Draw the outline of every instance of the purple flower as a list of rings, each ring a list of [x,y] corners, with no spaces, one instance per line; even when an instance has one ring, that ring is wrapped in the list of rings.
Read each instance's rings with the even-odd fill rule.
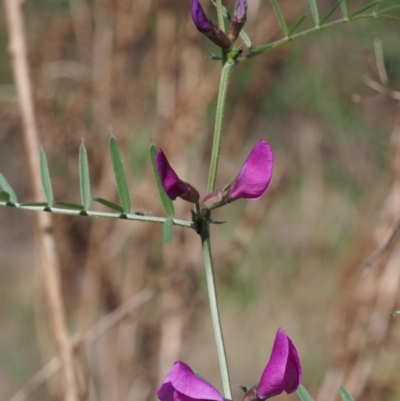
[[[247,0],[236,0],[235,10],[234,11],[234,15],[232,18],[231,25],[229,33],[229,37],[233,43],[235,41],[243,27],[246,21],[247,17]]]
[[[302,373],[300,361],[297,351],[292,342],[283,330],[279,329],[277,333],[269,361],[262,374],[259,384],[251,388],[243,397],[243,401],[256,401],[265,400],[276,395],[280,394],[284,391],[289,394],[297,390],[300,384]],[[190,367],[181,361],[176,361],[157,393],[157,395],[160,401],[226,401],[220,393],[210,384],[203,379],[194,374]]]
[[[176,361],[157,393],[157,395],[160,401],[224,401],[223,396],[210,384],[203,379],[195,375],[195,374],[188,365],[180,361]]]
[[[274,159],[272,150],[269,144],[261,139],[254,147],[247,158],[241,170],[235,180],[228,186],[222,189],[218,189],[205,197],[203,201],[203,206],[207,209],[212,209],[241,198],[251,200],[255,200],[261,197],[267,189],[272,177]]]
[[[247,1],[245,0],[238,0],[236,1],[235,10],[235,16],[240,20],[245,19],[246,17],[247,5]]]
[[[156,158],[156,163],[157,171],[161,181],[162,186],[170,199],[175,200],[178,196],[185,200],[193,203],[197,203],[199,199],[199,195],[196,189],[189,184],[179,179],[177,175],[170,165],[165,155],[161,149],[157,151]]]
[[[262,374],[259,384],[250,389],[243,398],[243,401],[252,401],[265,400],[276,395],[280,394],[284,391],[288,394],[295,392],[300,384],[302,376],[302,370],[298,353],[293,343],[283,330],[279,329],[277,332],[270,359]]]
[[[199,1],[197,0],[192,0],[191,9],[192,18],[196,27],[201,33],[205,33],[209,32],[213,30],[213,25],[206,15]]]
[[[200,0],[192,0],[191,7],[191,12],[193,21],[196,27],[200,32],[204,34],[213,42],[218,46],[226,50],[230,49],[232,45],[231,41],[225,33],[221,30],[219,26],[215,24],[208,18],[203,9],[199,1]]]

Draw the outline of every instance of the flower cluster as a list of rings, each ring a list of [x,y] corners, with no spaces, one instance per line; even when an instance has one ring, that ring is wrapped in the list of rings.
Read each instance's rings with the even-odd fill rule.
[[[268,187],[272,176],[274,161],[273,153],[269,144],[261,139],[254,147],[247,158],[238,175],[232,183],[222,188],[217,189],[205,197],[202,202],[202,206],[203,210],[208,210],[216,208],[229,203],[237,199],[242,199],[255,200],[261,197]],[[189,184],[181,180],[172,168],[161,148],[157,153],[156,158],[156,164],[163,188],[169,197],[174,200],[178,197],[190,202],[195,203],[199,202],[199,194],[195,188]]]
[[[221,30],[219,26],[210,20],[205,13],[199,1],[200,0],[192,0],[191,10],[192,18],[197,29],[218,46],[225,50],[231,49],[232,45],[237,38],[246,21],[247,5],[247,0],[237,0],[235,7],[234,14],[232,18],[229,34],[228,36]]]
[[[300,384],[302,375],[302,370],[297,350],[290,339],[283,330],[279,329],[277,333],[269,361],[262,374],[259,383],[247,391],[243,397],[243,401],[256,401],[265,400],[276,395],[280,394],[284,391],[289,394],[297,390]],[[157,393],[157,395],[160,401],[225,401],[224,397],[213,386],[203,379],[195,374],[190,367],[181,361],[176,361]]]

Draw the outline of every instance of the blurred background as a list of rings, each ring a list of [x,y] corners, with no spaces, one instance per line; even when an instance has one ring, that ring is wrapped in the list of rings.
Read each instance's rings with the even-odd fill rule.
[[[235,400],[241,400],[240,384],[250,386],[256,384],[268,359],[277,328],[282,327],[294,341],[300,353],[304,371],[304,384],[318,401],[335,401],[338,384],[343,384],[361,401],[392,401],[400,399],[400,320],[388,315],[400,307],[400,242],[396,239],[366,275],[359,274],[366,259],[377,250],[400,213],[400,95],[399,22],[380,19],[353,22],[286,45],[259,56],[235,68],[229,91],[217,186],[228,184],[236,175],[251,148],[261,138],[271,143],[277,157],[273,180],[265,196],[256,202],[238,201],[214,212],[213,217],[227,222],[211,228],[221,311]],[[88,150],[92,195],[118,201],[108,151],[109,126],[118,140],[130,185],[133,210],[164,217],[149,161],[148,148],[151,141],[163,149],[177,173],[205,195],[220,64],[208,57],[219,50],[196,31],[190,16],[190,1],[156,0],[37,0],[24,3],[25,25],[40,140],[47,154],[55,200],[79,202],[78,151],[82,138]],[[94,340],[76,347],[75,357],[83,401],[153,401],[159,386],[175,360],[180,358],[220,389],[221,383],[206,294],[199,237],[192,231],[175,227],[172,246],[162,241],[162,226],[143,223],[53,215],[54,231],[60,263],[63,296],[71,336],[84,333],[142,290],[179,271],[180,280],[161,291]],[[56,355],[39,264],[32,212],[0,208],[0,400],[62,400],[59,374],[43,375],[18,398],[12,396]],[[31,186],[9,54],[4,9],[0,6],[0,168],[22,201],[32,200]],[[283,35],[268,1],[250,0],[246,30],[255,45],[277,40]],[[293,24],[303,13],[309,14],[304,27],[313,25],[307,0],[283,0],[279,3],[288,22]],[[190,205],[179,199],[175,203],[177,218],[190,219]],[[335,4],[332,0],[318,0],[321,16]],[[351,11],[365,5],[365,1],[348,1]],[[295,400],[297,395],[280,395],[276,400]],[[96,210],[106,210],[100,205],[91,206]],[[225,3],[232,10],[235,1]],[[215,17],[212,7],[204,8]],[[389,7],[395,0],[383,2]]]

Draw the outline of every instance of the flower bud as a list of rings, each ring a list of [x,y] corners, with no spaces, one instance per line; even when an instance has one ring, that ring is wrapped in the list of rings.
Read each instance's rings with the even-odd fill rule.
[[[246,21],[247,17],[247,0],[237,0],[236,3],[234,12],[234,16],[232,18],[231,25],[229,33],[229,39],[233,42],[236,40],[240,33]]]
[[[221,30],[219,26],[213,23],[206,15],[199,1],[200,0],[192,0],[191,9],[192,18],[195,25],[199,32],[200,32],[207,36],[210,40],[223,49],[227,50],[231,48],[232,44],[230,40],[226,34]]]

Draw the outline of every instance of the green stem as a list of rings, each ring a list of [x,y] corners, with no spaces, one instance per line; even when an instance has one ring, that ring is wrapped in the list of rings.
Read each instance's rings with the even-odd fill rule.
[[[220,28],[224,33],[225,31],[225,24],[224,20],[223,11],[222,1],[220,0],[216,0],[216,4],[218,20],[218,24]]]
[[[221,76],[217,103],[215,125],[211,159],[210,164],[208,183],[207,189],[207,193],[211,193],[215,189],[215,185],[217,169],[221,143],[222,135],[223,119],[228,87],[229,79],[231,71],[235,64],[235,61],[229,58],[221,70]]]
[[[224,397],[230,400],[232,399],[227,359],[225,349],[220,318],[217,298],[211,249],[209,226],[208,222],[203,221],[204,227],[202,227],[201,236],[202,247],[204,259],[206,275],[208,294],[210,305],[211,314],[219,362],[223,387]]]
[[[321,26],[315,27],[279,40],[274,42],[254,47],[251,49],[250,53],[238,58],[237,61],[239,63],[263,53],[285,44],[292,41],[308,36],[318,31],[320,31],[340,25],[352,21],[371,18],[377,18],[377,14],[373,13],[371,14],[366,14],[353,17],[340,19],[329,23],[327,23]],[[383,15],[379,17],[393,19],[395,18],[392,16]]]
[[[20,209],[27,210],[44,212],[50,212],[56,214],[61,214],[75,216],[79,216],[103,218],[109,218],[126,220],[130,220],[163,224],[166,220],[166,218],[159,217],[145,216],[134,214],[109,213],[105,212],[89,211],[85,211],[73,209],[68,209],[53,207],[49,208],[46,206],[41,206],[25,205],[17,203],[12,203],[0,201],[0,206],[12,207]],[[195,229],[193,222],[184,220],[174,219],[173,220],[174,225],[189,228]]]

